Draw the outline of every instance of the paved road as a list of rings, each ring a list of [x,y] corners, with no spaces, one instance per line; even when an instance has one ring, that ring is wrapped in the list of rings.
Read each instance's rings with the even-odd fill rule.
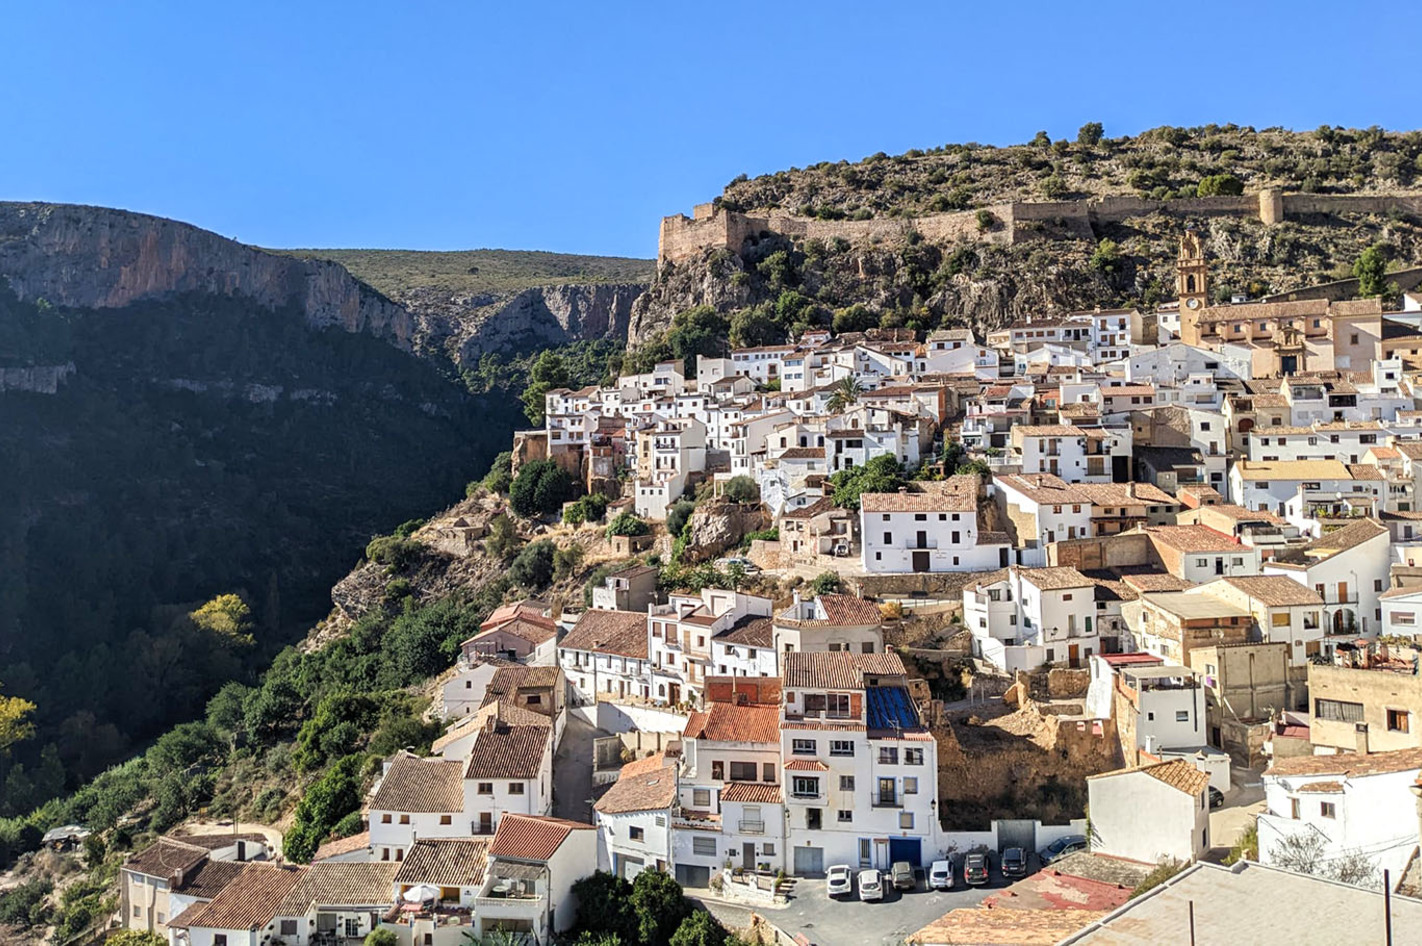
[[[1236,780],[1234,787],[1225,796],[1225,805],[1210,812],[1211,859],[1222,859],[1238,839],[1240,835],[1265,807],[1262,784],[1241,784]]]
[[[913,892],[886,891],[885,901],[865,903],[856,899],[832,900],[826,895],[823,880],[811,879],[798,881],[789,903],[782,908],[753,908],[756,912],[789,934],[801,933],[816,946],[865,946],[870,943],[891,946],[902,943],[909,935],[954,909],[972,906],[1007,885],[997,876],[990,887],[966,887],[961,885],[949,891],[929,891],[921,880]],[[700,902],[726,926],[741,928],[747,926],[752,908],[696,897],[697,891],[688,891],[688,896]]]
[[[596,736],[608,735],[579,717],[569,714],[562,738],[554,761],[554,787],[553,812],[555,816],[586,823],[592,823],[592,805],[593,741]]]

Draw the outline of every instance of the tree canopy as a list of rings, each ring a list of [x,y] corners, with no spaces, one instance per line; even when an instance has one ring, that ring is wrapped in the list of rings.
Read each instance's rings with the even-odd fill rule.
[[[516,514],[528,518],[552,513],[560,509],[563,503],[574,498],[577,490],[576,483],[571,475],[551,460],[535,460],[522,465],[509,490],[510,506]]]
[[[862,466],[841,471],[830,478],[833,488],[833,502],[841,508],[858,509],[860,494],[865,492],[878,493],[896,491],[907,482],[903,475],[903,471],[897,459],[891,455],[885,454],[870,459]]]

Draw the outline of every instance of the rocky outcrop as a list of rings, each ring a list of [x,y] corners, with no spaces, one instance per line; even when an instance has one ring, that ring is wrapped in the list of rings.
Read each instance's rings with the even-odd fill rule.
[[[0,203],[0,274],[23,300],[47,299],[51,304],[87,308],[118,308],[136,300],[184,292],[242,296],[274,308],[296,305],[310,325],[368,333],[408,350],[415,326],[409,311],[357,280],[338,263],[275,255],[178,221],[126,211],[77,205],[33,203]]]
[[[707,560],[739,544],[744,536],[765,527],[765,516],[763,507],[730,503],[704,503],[695,509],[690,520],[691,537],[686,547],[686,557],[698,561]]]
[[[472,366],[484,352],[528,351],[582,340],[609,339],[621,340],[627,337],[635,300],[643,294],[647,286],[638,284],[564,284],[527,289],[506,300],[466,309],[455,336],[459,364]],[[412,305],[417,313],[424,307]]]
[[[746,264],[739,255],[725,250],[706,250],[695,258],[675,263],[664,263],[659,269],[656,280],[633,305],[627,335],[629,348],[641,344],[669,326],[677,313],[702,305],[708,305],[725,312],[751,305],[756,301],[755,293],[745,275]]]

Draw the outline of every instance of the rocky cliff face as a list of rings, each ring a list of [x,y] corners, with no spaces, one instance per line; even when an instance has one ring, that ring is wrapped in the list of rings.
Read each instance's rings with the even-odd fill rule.
[[[182,292],[199,292],[243,297],[277,309],[295,302],[312,326],[333,326],[386,339],[402,348],[409,348],[414,326],[409,312],[358,281],[337,263],[272,255],[196,227],[163,218],[107,208],[39,203],[0,203],[0,273],[23,301],[44,298],[54,304],[83,308],[115,308],[138,300]]]
[[[627,336],[634,302],[647,288],[639,284],[563,284],[526,289],[504,299],[486,294],[467,296],[443,294],[431,289],[414,289],[400,299],[417,320],[416,349],[428,353],[445,352],[461,366],[474,366],[485,352],[523,352],[580,341],[598,339],[622,339]]]

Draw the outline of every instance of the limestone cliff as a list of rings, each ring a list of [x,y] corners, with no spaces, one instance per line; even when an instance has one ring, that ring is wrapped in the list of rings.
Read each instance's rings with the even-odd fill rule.
[[[409,312],[351,276],[344,268],[333,262],[274,255],[178,221],[120,210],[76,205],[33,203],[0,203],[0,274],[22,300],[45,299],[54,304],[82,308],[118,308],[138,300],[188,291],[245,297],[276,309],[294,303],[312,326],[333,326],[382,338],[408,350],[415,325]]]

